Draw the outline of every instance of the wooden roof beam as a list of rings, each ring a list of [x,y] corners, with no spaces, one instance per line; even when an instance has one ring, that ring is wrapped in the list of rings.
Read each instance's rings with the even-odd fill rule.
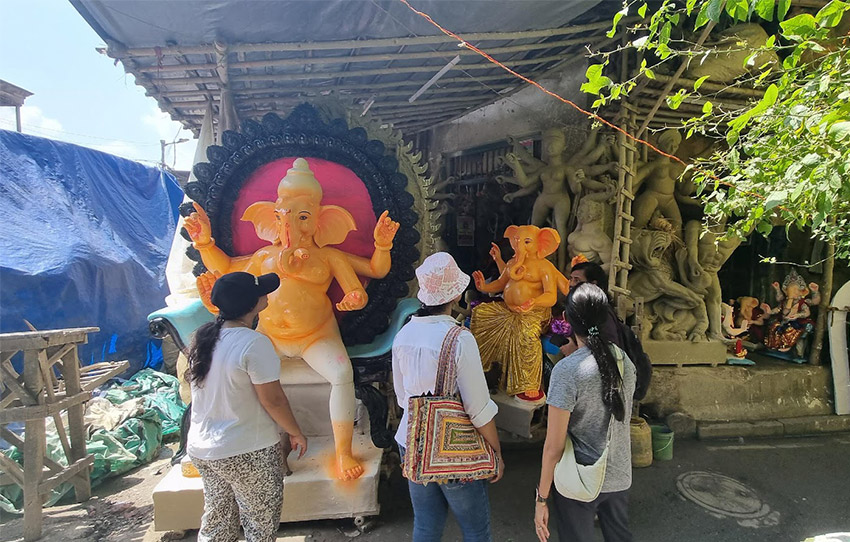
[[[231,81],[247,82],[270,81],[298,81],[314,79],[335,79],[339,77],[338,72],[320,72],[280,74],[271,75],[267,74],[235,75],[231,77]],[[440,67],[434,66],[410,66],[408,67],[395,67],[384,69],[376,69],[354,70],[347,72],[345,78],[379,75],[396,75],[404,73],[434,73]],[[517,67],[562,61],[571,54],[576,54],[576,49],[555,55],[540,57],[534,59],[512,60],[503,63],[511,67]],[[218,78],[181,77],[177,78],[159,77],[150,77],[158,84],[182,84],[189,85],[204,82],[216,82]],[[455,65],[450,71],[465,71],[487,69],[493,69],[497,67],[486,60],[482,62]],[[595,42],[588,42],[587,45],[592,46],[599,44],[599,40]]]
[[[387,53],[366,55],[279,59],[236,62],[230,63],[229,68],[234,69],[305,66],[303,65],[352,64],[374,62],[389,62],[409,60],[452,59],[457,55],[464,56],[478,56],[477,52],[464,48],[454,51],[450,50],[403,53]],[[487,50],[488,54],[495,55],[508,54],[558,48],[591,42],[588,38],[576,38],[567,40],[552,42],[546,42],[491,48]],[[169,65],[154,65],[142,67],[140,71],[148,73],[183,72],[190,70],[211,70],[216,69],[217,65],[212,63],[188,65],[179,64]]]
[[[457,42],[454,38],[440,34],[431,36],[384,38],[361,40],[357,39],[315,42],[300,42],[237,44],[231,45],[231,52],[285,52],[315,50],[346,50],[356,48],[393,48],[403,46],[450,43]],[[461,36],[465,41],[471,42],[511,40],[571,35],[591,31],[608,30],[611,26],[610,21],[602,21],[594,23],[528,31],[467,33]],[[110,42],[107,52],[110,57],[118,59],[146,57],[155,57],[159,55],[206,54],[214,51],[214,46],[210,44],[187,46],[180,45],[163,47],[127,48]],[[626,24],[639,20],[639,17],[623,18],[620,23]]]

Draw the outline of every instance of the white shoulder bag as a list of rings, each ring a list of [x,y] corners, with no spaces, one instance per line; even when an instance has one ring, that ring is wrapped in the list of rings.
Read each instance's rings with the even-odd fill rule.
[[[566,438],[565,447],[561,460],[556,464],[554,472],[554,483],[557,491],[564,497],[583,502],[591,502],[598,497],[605,478],[610,441],[615,419],[611,414],[607,434],[605,447],[601,455],[595,463],[588,465],[577,464],[572,441],[568,432]],[[614,351],[621,378],[623,373],[623,361],[622,354],[619,349],[615,347]]]

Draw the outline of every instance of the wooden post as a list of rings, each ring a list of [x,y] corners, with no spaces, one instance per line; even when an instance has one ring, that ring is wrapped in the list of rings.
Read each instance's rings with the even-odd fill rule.
[[[24,539],[28,542],[36,540],[42,535],[42,499],[38,489],[42,476],[46,444],[45,419],[41,418],[25,421],[25,441],[23,453],[24,479],[23,493],[24,497]],[[24,354],[24,366],[23,371],[24,385],[28,392],[37,398],[39,404],[44,404],[44,397],[37,350],[26,350]]]
[[[831,239],[828,244],[826,261],[824,263],[823,283],[820,287],[821,291],[821,301],[819,305],[819,310],[814,332],[814,339],[811,350],[809,360],[810,364],[815,365],[821,365],[821,357],[827,324],[827,320],[832,294],[834,275],[835,253],[835,241]]]
[[[68,408],[68,419],[72,456],[69,460],[69,465],[87,456],[85,426],[84,422],[85,404],[79,403]],[[80,364],[76,345],[62,360],[62,371],[66,386],[66,396],[70,397],[83,392],[80,377]],[[91,496],[91,488],[89,470],[85,469],[71,479],[75,489],[75,497],[78,502],[88,500]]]

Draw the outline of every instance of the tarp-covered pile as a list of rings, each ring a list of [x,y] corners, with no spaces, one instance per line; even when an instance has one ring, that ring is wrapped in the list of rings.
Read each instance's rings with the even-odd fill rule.
[[[129,375],[143,367],[158,367],[162,359],[160,341],[150,338],[146,315],[164,306],[168,291],[165,279],[165,268],[177,222],[177,209],[183,195],[173,176],[161,170],[76,145],[0,130],[0,320],[0,332],[26,331],[25,318],[40,330],[77,327],[98,326],[102,331],[89,336],[89,343],[79,347],[82,364],[125,359],[130,361]]]
[[[88,430],[87,453],[94,455],[94,463],[91,479],[93,487],[110,477],[121,474],[135,467],[152,461],[158,456],[163,437],[179,433],[181,419],[186,407],[179,396],[179,383],[175,377],[148,369],[144,369],[122,384],[105,389],[87,404],[85,417]],[[0,486],[0,510],[12,513],[20,513],[23,502],[23,495],[20,486],[14,485]],[[68,464],[56,431],[48,426],[47,437],[47,453],[50,458],[63,465]],[[74,488],[66,483],[55,489],[46,505],[53,505]],[[1,451],[21,465],[22,453],[16,447]]]

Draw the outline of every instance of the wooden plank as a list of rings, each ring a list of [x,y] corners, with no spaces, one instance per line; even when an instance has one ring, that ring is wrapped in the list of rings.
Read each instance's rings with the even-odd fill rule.
[[[457,50],[445,50],[403,53],[386,53],[351,55],[347,53],[343,56],[324,56],[320,57],[275,59],[238,62],[232,62],[229,67],[235,69],[241,69],[287,67],[295,67],[311,65],[344,64],[350,64],[389,61],[401,61],[443,59],[447,62],[457,55],[464,56],[478,56],[477,52],[465,48]],[[573,39],[489,48],[487,52],[491,55],[510,54],[535,50],[550,49],[588,43],[588,38],[574,38]],[[203,64],[174,64],[145,66],[138,69],[144,73],[184,72],[194,70],[214,70],[217,66],[216,62]]]
[[[230,44],[228,48],[231,53],[316,51],[325,50],[344,50],[370,48],[396,48],[404,46],[449,43],[457,43],[457,39],[441,34],[428,36],[344,40],[311,42],[249,43]],[[489,32],[467,33],[460,36],[467,42],[498,41],[570,35],[585,32],[610,29],[611,25],[610,20],[580,25],[574,25],[548,29],[507,32]],[[152,47],[127,49],[110,45],[106,52],[109,56],[117,59],[147,57],[157,57],[162,55],[209,54],[214,53],[214,45]],[[638,17],[622,18],[621,24],[637,21]]]
[[[24,446],[24,440],[14,433],[1,425],[0,426],[0,437],[22,450]],[[45,455],[44,462],[45,464],[51,472],[61,472],[65,467]]]
[[[27,421],[25,425],[25,441],[23,451],[24,481],[23,491],[24,497],[23,509],[24,513],[24,538],[26,542],[34,541],[41,537],[42,529],[42,500],[38,488],[42,474],[46,444],[45,427],[44,417],[39,419]]]
[[[69,463],[81,461],[86,458],[86,435],[84,421],[84,405],[81,403],[68,407],[68,414],[69,430],[71,435]],[[71,395],[83,392],[80,377],[80,365],[76,348],[69,353],[63,366],[63,376],[65,380],[67,393]],[[74,479],[75,494],[77,501],[85,501],[91,497],[91,488],[90,479],[87,474],[85,477],[78,477]],[[107,373],[106,379],[111,378],[111,373]],[[127,361],[123,364],[129,365]]]
[[[102,384],[125,371],[129,368],[129,360],[122,360],[124,361],[105,362],[100,365],[96,371],[86,370],[89,366],[82,369],[80,381],[82,390],[90,392]]]
[[[0,351],[5,352],[13,350],[33,350],[70,343],[83,343],[87,341],[87,334],[100,331],[98,327],[86,327],[84,328],[70,328],[66,329],[18,332],[0,334]]]
[[[50,375],[51,370],[48,366],[48,359],[46,350],[39,350],[37,354],[38,358],[38,363],[44,382],[44,388],[47,395],[47,404],[56,404],[56,397],[53,388],[53,383]],[[72,456],[70,443],[61,416],[61,411],[51,413],[58,436],[67,460],[69,464],[73,461]]]
[[[15,372],[10,361],[7,360],[0,365],[0,376],[7,387],[16,394],[17,398],[26,405],[33,405],[38,404],[37,396],[33,395],[23,384],[23,378]]]
[[[41,482],[38,487],[39,493],[44,494],[48,492],[57,486],[83,473],[84,473],[86,478],[89,478],[88,468],[94,463],[94,456],[87,456],[76,461],[61,472],[50,477]]]
[[[279,81],[298,81],[314,79],[324,79],[339,78],[339,74],[334,71],[313,71],[282,74],[252,74],[242,75],[236,74],[231,77],[231,81],[238,82]],[[427,73],[432,74],[439,70],[440,66],[398,66],[398,67],[355,70],[346,73],[344,78],[359,77],[369,77],[377,75],[393,75],[413,73]],[[511,68],[567,60],[573,57],[568,54],[560,54],[528,59],[507,61],[503,63]],[[159,85],[188,85],[204,83],[209,78],[183,77],[177,78],[169,77],[149,77],[153,83]],[[450,71],[466,71],[498,68],[488,61],[472,63],[460,63],[452,67]]]
[[[74,405],[83,403],[87,401],[91,398],[91,392],[87,391],[80,392],[82,393],[67,397],[51,404],[41,404],[16,407],[0,410],[0,424],[6,424],[17,421],[30,421],[44,418]]]
[[[2,453],[0,453],[0,466],[2,466],[4,471],[15,483],[21,487],[24,487],[24,471],[17,463]]]
[[[55,352],[49,354],[48,367],[51,367],[61,360],[63,356],[69,352],[73,349],[76,348],[76,344],[67,344],[62,346]]]

